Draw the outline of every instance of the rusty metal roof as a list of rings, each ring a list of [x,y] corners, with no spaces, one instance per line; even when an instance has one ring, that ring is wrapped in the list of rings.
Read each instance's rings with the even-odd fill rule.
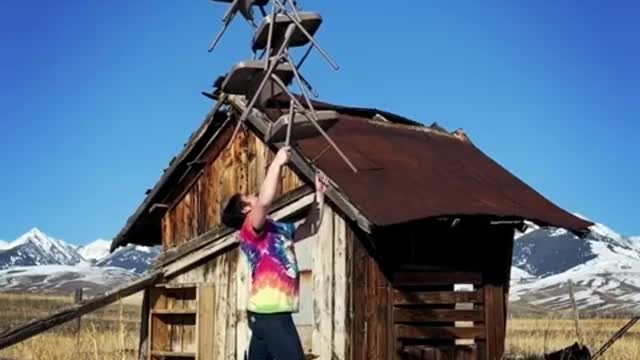
[[[425,218],[477,215],[531,220],[541,225],[557,226],[579,233],[593,224],[574,216],[552,203],[491,159],[471,143],[464,133],[449,134],[437,125],[426,127],[405,117],[377,109],[348,107],[319,102],[313,102],[318,110],[336,110],[340,115],[339,121],[328,132],[360,171],[355,175],[320,136],[299,142],[300,148],[306,157],[330,177],[352,204],[374,225],[385,226]],[[210,141],[220,127],[225,116],[214,109],[190,139],[181,153],[176,157],[113,241],[111,251],[130,243],[150,245],[158,243],[160,234],[160,217],[149,212],[152,204],[162,199],[165,192],[178,184],[180,176],[188,168],[187,164],[202,148],[216,142]],[[281,109],[264,111],[274,119],[283,113]],[[288,109],[288,103],[277,104],[282,109]]]
[[[353,204],[375,225],[384,226],[427,218],[479,215],[514,219],[528,219],[543,225],[550,225],[581,232],[592,224],[565,211],[544,197],[493,160],[476,147],[462,131],[458,130],[451,134],[438,129],[373,120],[366,117],[352,115],[342,112],[336,125],[327,132],[360,171],[354,174],[321,136],[300,141],[299,145],[305,156],[332,179]],[[266,111],[273,118],[276,114],[272,111]],[[326,108],[317,103],[319,109]]]

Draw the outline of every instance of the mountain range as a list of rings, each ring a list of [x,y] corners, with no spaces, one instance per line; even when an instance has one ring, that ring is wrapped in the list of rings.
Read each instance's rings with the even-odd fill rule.
[[[69,292],[78,287],[84,287],[88,293],[99,293],[136,278],[148,270],[161,251],[161,247],[128,246],[109,253],[110,241],[99,239],[85,246],[78,247],[49,236],[35,227],[12,242],[0,241],[0,291],[28,291]]]
[[[619,234],[603,224],[595,223],[588,235],[581,239],[564,229],[552,228],[542,228],[527,222],[527,229],[515,236],[511,274],[510,307],[514,312],[541,313],[570,310],[569,283],[571,280],[577,305],[582,313],[595,312],[629,313],[640,314],[640,236],[628,237]],[[0,241],[0,290],[26,291],[68,292],[80,286],[86,288],[88,292],[99,293],[136,278],[149,269],[161,251],[160,247],[127,246],[109,254],[110,240],[99,239],[80,248],[49,236],[37,229],[33,229],[11,242]]]
[[[618,313],[640,313],[640,237],[625,237],[602,224],[596,223],[590,229],[590,233],[582,239],[563,229],[549,228],[542,228],[532,225],[522,234],[518,234],[514,243],[510,297],[510,301],[514,308],[537,312],[559,311],[571,309],[569,290],[571,280],[577,305],[582,312],[601,313],[605,312]],[[583,218],[581,214],[574,214]]]

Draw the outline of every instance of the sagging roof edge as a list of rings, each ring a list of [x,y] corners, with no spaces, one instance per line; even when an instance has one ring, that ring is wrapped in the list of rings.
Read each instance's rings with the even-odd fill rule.
[[[158,201],[157,197],[162,192],[164,187],[175,175],[179,167],[183,166],[185,161],[192,153],[197,144],[202,140],[205,133],[217,130],[222,124],[213,121],[220,108],[227,102],[227,95],[222,95],[218,100],[214,107],[209,111],[200,127],[190,137],[181,152],[171,160],[169,166],[153,187],[147,194],[145,198],[132,215],[127,220],[124,226],[113,239],[110,249],[111,253],[121,246],[125,246],[130,243],[137,243],[126,238],[131,229],[149,210],[154,203]],[[401,116],[377,109],[352,107],[338,106],[326,103],[317,102],[318,105],[324,108],[354,114],[371,114],[372,118],[377,112],[389,118],[394,122],[415,126],[423,126],[422,124],[408,119]],[[362,222],[362,219],[356,221]],[[351,205],[349,207],[355,207]]]
[[[525,217],[517,215],[500,215],[487,213],[477,214],[440,214],[427,218],[409,219],[405,222],[395,224],[377,225],[367,218],[354,202],[349,200],[347,196],[339,190],[339,184],[334,184],[335,192],[330,188],[327,196],[332,202],[337,207],[352,221],[367,233],[371,233],[378,228],[392,226],[441,217],[446,218],[483,217],[496,220],[505,219],[521,221],[529,220],[543,227],[555,226],[539,219]],[[414,122],[410,121],[402,129],[418,131],[429,131],[444,136],[455,138],[460,141],[466,142],[481,152],[469,139],[467,135],[460,129],[452,133],[438,131]],[[253,108],[247,119],[257,133],[262,137],[267,133],[270,122],[265,114]],[[313,179],[314,173],[309,159],[304,159],[296,152],[292,152],[292,163],[308,179]],[[533,192],[559,210],[573,216],[563,209],[549,200],[523,181],[512,174],[488,156],[488,158],[514,177]],[[242,97],[231,95],[228,102],[242,114],[246,105]],[[586,227],[584,229],[578,228],[567,229],[581,238],[588,232]],[[380,126],[401,126],[399,125],[390,125],[381,123]],[[585,226],[589,224],[594,225],[590,222],[584,221]],[[341,107],[333,107],[338,109]]]
[[[222,123],[217,123],[213,121],[222,105],[228,101],[236,110],[243,112],[245,104],[243,98],[234,95],[228,96],[223,95],[206,117],[199,129],[194,132],[180,154],[173,158],[169,167],[158,181],[132,216],[128,218],[127,222],[112,242],[110,251],[112,252],[119,247],[132,243],[139,243],[125,237],[131,228],[147,213],[152,205],[159,199],[155,198],[161,193],[168,182],[176,175],[176,171],[181,167],[199,143],[203,142],[205,133],[218,130],[222,127]],[[340,192],[338,184],[333,184],[334,190],[330,189],[327,194],[328,199],[364,231],[368,233],[372,232],[375,226],[344,193]],[[428,129],[422,124],[382,110],[339,106],[317,102],[321,107],[357,116],[367,114],[371,117],[380,114],[396,123]],[[304,159],[296,152],[292,152],[292,164],[307,181],[311,181],[315,173],[308,159]],[[266,115],[254,109],[247,120],[262,139],[267,131],[268,123],[265,119]],[[515,216],[513,218],[531,221],[541,226],[553,226],[543,221]],[[448,215],[444,214],[438,217],[465,217],[474,215],[452,214]],[[583,236],[586,232],[570,229],[576,235]],[[457,137],[462,140],[458,134],[453,133],[447,135]],[[478,214],[491,218],[492,214]],[[213,143],[214,138],[208,138],[209,142]],[[421,219],[408,220],[408,222],[416,221]]]

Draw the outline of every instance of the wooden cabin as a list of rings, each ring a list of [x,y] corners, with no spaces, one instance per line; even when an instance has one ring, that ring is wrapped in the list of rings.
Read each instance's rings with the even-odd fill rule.
[[[377,359],[500,359],[504,351],[508,293],[514,232],[526,219],[543,226],[558,226],[579,234],[590,225],[553,204],[481,152],[460,129],[452,134],[436,126],[430,127],[381,110],[339,106],[316,102],[317,109],[338,111],[339,121],[327,132],[359,170],[355,174],[321,136],[297,141],[292,159],[282,177],[280,194],[271,214],[272,218],[293,221],[302,220],[313,200],[312,181],[317,168],[331,180],[319,233],[295,245],[302,272],[301,310],[294,318],[307,353],[320,359],[360,360]],[[140,355],[145,359],[244,359],[251,335],[247,327],[246,302],[251,279],[248,266],[239,249],[235,233],[221,225],[220,214],[228,198],[237,192],[257,192],[277,147],[263,141],[271,123],[286,111],[289,105],[272,102],[268,108],[253,111],[246,124],[230,144],[235,120],[245,107],[245,100],[230,95],[223,106],[217,106],[193,135],[115,239],[111,250],[128,244],[161,245],[165,248],[154,269],[162,272],[162,279],[145,290]]]

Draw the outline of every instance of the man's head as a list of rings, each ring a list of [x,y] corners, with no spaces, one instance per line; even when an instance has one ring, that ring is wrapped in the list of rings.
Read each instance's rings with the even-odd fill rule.
[[[242,227],[246,216],[257,202],[259,198],[254,194],[243,194],[237,193],[232,196],[223,210],[222,219],[222,223],[231,228],[238,230]]]

